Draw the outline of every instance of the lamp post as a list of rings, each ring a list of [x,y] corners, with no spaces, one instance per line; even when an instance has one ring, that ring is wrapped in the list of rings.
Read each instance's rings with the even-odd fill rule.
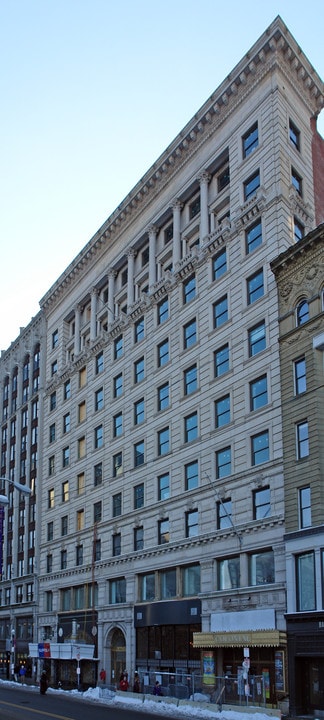
[[[3,494],[0,494],[0,571],[2,575],[3,547],[3,530],[4,510],[4,506],[9,505],[9,500],[7,496]],[[31,489],[27,486],[15,481],[5,477],[0,477],[0,482],[3,483],[7,482],[10,486],[11,485],[20,492],[26,495],[31,495]],[[15,635],[15,629],[16,628],[12,627],[11,632],[11,656],[10,660],[11,664],[11,674],[14,678],[15,658],[15,648],[16,644]]]

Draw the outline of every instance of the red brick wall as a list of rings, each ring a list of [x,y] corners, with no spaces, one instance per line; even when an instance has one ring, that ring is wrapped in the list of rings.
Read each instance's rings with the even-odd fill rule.
[[[311,118],[311,128],[313,136],[312,139],[312,149],[313,171],[315,205],[315,222],[316,226],[324,222],[324,140],[317,130],[316,125],[316,118]]]

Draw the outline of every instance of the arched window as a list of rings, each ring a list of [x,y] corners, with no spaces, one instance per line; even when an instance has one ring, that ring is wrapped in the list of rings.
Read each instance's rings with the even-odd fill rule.
[[[302,300],[298,305],[296,314],[297,326],[299,326],[305,323],[309,318],[309,308],[307,300]]]

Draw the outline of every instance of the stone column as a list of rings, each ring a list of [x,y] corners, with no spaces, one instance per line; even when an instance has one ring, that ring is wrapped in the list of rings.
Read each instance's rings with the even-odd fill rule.
[[[74,355],[77,356],[80,352],[80,335],[81,313],[81,307],[82,306],[78,305],[75,310],[75,325],[74,346]]]
[[[114,308],[114,294],[115,276],[115,272],[111,268],[108,272],[108,325],[112,324],[114,320],[115,315]]]
[[[172,204],[173,214],[173,258],[172,260],[174,269],[176,264],[180,261],[181,257],[181,240],[180,225],[181,203],[177,198]]]
[[[135,249],[130,249],[127,253],[127,264],[128,262],[127,269],[127,309],[134,303],[134,262],[136,254]]]
[[[202,172],[198,179],[200,184],[200,246],[209,234],[208,213],[208,184],[210,180],[210,175],[206,172]]]
[[[91,292],[91,305],[90,328],[90,341],[94,341],[97,335],[97,306],[98,288],[94,287]]]
[[[155,284],[156,280],[156,260],[155,256],[156,246],[156,239],[158,228],[152,225],[148,230],[149,238],[149,287]]]

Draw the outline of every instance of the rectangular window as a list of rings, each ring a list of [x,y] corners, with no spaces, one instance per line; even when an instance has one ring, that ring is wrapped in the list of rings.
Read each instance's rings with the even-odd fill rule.
[[[100,352],[96,357],[96,363],[95,368],[96,374],[99,374],[103,372],[104,368],[104,357],[103,352]]]
[[[94,541],[94,545],[93,552],[95,562],[100,561],[101,559],[101,539],[97,539]]]
[[[184,395],[189,395],[197,390],[197,368],[196,364],[195,364],[185,370],[183,374],[184,378]]]
[[[158,479],[158,499],[159,501],[168,499],[170,496],[170,482],[169,473],[163,473],[165,474],[159,476]]]
[[[113,505],[113,517],[117,517],[121,515],[122,509],[122,494],[120,493],[116,493],[118,494],[113,495],[112,501]]]
[[[103,476],[102,467],[102,463],[99,463],[94,466],[94,486],[96,487],[101,485],[102,483]]]
[[[144,464],[144,441],[140,441],[134,445],[134,467],[138,467],[143,464]]]
[[[70,399],[71,395],[71,382],[70,380],[66,380],[64,384],[63,395],[63,399],[65,400]]]
[[[144,357],[142,357],[134,363],[134,383],[136,384],[144,380],[145,374]]]
[[[275,581],[274,564],[274,554],[272,550],[270,551],[262,552],[251,554],[249,558],[249,584],[253,586],[259,585],[270,584]]]
[[[53,562],[53,558],[51,554],[48,554],[47,556],[46,569],[47,573],[51,573],[52,572]]]
[[[71,425],[70,417],[70,413],[68,413],[64,415],[63,420],[63,434],[65,434],[69,432],[70,430],[70,423]]]
[[[217,185],[218,193],[219,193],[226,187],[227,187],[230,181],[230,171],[229,166],[227,163],[226,166],[221,169],[218,175],[217,180]]]
[[[56,407],[56,391],[55,391],[51,393],[50,398],[50,411],[53,411]]]
[[[296,126],[292,121],[293,120],[289,120],[289,137],[290,141],[295,148],[296,150],[300,151],[300,132]]]
[[[258,520],[271,516],[270,491],[270,487],[263,488],[253,491],[253,519]]]
[[[299,526],[301,529],[311,527],[311,490],[309,486],[304,487],[299,489],[298,493],[299,505]]]
[[[47,541],[49,542],[53,540],[54,533],[53,528],[53,523],[52,521],[47,524]]]
[[[142,397],[141,399],[134,403],[134,424],[137,425],[143,423],[145,418],[144,413],[144,400]]]
[[[57,360],[56,360],[52,362],[51,367],[51,374],[52,376],[58,372],[58,364]]]
[[[258,378],[250,382],[250,410],[253,411],[258,409],[262,407],[268,403],[267,384],[267,375],[263,375]]]
[[[96,523],[101,521],[102,519],[102,503],[103,502],[99,501],[95,503],[94,502],[93,511],[93,522]]]
[[[85,474],[84,472],[77,474],[77,495],[82,495],[85,491]]]
[[[55,456],[50,456],[48,462],[48,472],[49,476],[50,476],[54,475],[55,471]]]
[[[251,437],[251,462],[253,466],[260,464],[269,460],[269,432],[266,430],[255,435]]]
[[[78,459],[81,459],[85,457],[86,453],[86,443],[84,435],[83,437],[79,438],[78,437],[77,446],[77,455]]]
[[[126,603],[126,580],[123,576],[123,578],[114,579],[109,581],[109,602],[112,604]]]
[[[197,411],[184,418],[184,442],[187,443],[197,439],[198,435],[198,416]]]
[[[83,545],[78,545],[76,548],[76,566],[79,566],[83,564]]]
[[[52,488],[48,490],[48,507],[49,509],[54,508],[54,488]]]
[[[187,512],[186,513],[185,519],[186,529],[186,537],[195,537],[199,534],[198,517],[198,510],[192,510]]]
[[[294,371],[294,389],[296,396],[305,392],[307,388],[306,383],[306,361],[304,357],[295,360],[293,365]]]
[[[213,280],[219,279],[222,275],[226,273],[227,269],[227,263],[226,248],[218,253],[213,259],[212,264]]]
[[[142,526],[134,528],[134,551],[138,551],[143,549],[144,547],[144,530]]]
[[[248,332],[249,354],[250,358],[254,356],[258,353],[266,348],[266,343],[265,322],[264,321],[251,328]]]
[[[189,206],[189,218],[190,220],[197,216],[200,212],[200,196],[197,196]]]
[[[201,592],[200,573],[200,567],[197,563],[197,565],[193,565],[182,568],[181,575],[182,573],[182,593],[184,597],[193,596],[197,596]]]
[[[169,521],[168,517],[164,519],[158,521],[158,544],[164,544],[168,543],[170,539]]]
[[[157,310],[157,321],[158,325],[162,324],[164,322],[168,319],[169,315],[169,305],[168,296],[158,303]]]
[[[214,328],[218,328],[228,320],[228,302],[227,295],[225,295],[213,304],[213,308]]]
[[[139,580],[140,594],[140,601],[147,601],[155,599],[155,573],[149,573],[144,575],[140,576]]]
[[[95,411],[98,411],[102,409],[104,405],[104,394],[103,387],[100,387],[95,393]]]
[[[301,177],[296,170],[292,167],[291,170],[291,181],[294,188],[299,195],[302,196],[302,179]]]
[[[196,294],[196,280],[194,275],[191,276],[191,277],[186,280],[183,284],[183,303],[186,304],[188,303],[195,298]]]
[[[63,570],[67,568],[67,551],[68,550],[64,549],[62,550],[61,551],[61,570]]]
[[[216,452],[216,478],[219,479],[231,475],[231,447],[226,447],[221,449]]]
[[[121,412],[119,413],[113,417],[113,435],[114,437],[118,437],[122,435],[123,429],[123,417]]]
[[[52,612],[53,608],[53,592],[51,591],[46,591],[45,596],[45,611],[48,612]]]
[[[243,186],[244,192],[244,201],[248,200],[255,194],[257,190],[260,186],[260,175],[259,170],[258,170],[244,182]]]
[[[68,516],[66,515],[61,517],[61,534],[62,536],[66,536],[68,533]]]
[[[296,424],[296,446],[297,458],[298,460],[307,457],[309,454],[309,441],[308,422],[304,421]]]
[[[67,467],[69,465],[70,461],[70,451],[69,447],[65,447],[62,451],[62,464],[63,468]]]
[[[258,247],[262,244],[262,226],[261,219],[247,229],[245,233],[246,254],[250,254]]]
[[[163,383],[165,384],[159,386],[157,390],[157,396],[158,396],[157,400],[158,410],[164,410],[169,407],[169,383]]]
[[[163,342],[159,344],[157,349],[158,353],[157,361],[158,367],[162,367],[164,364],[168,363],[170,358],[169,355],[169,343],[168,339],[163,341]]]
[[[58,329],[56,329],[52,334],[52,349],[54,349],[58,346],[59,338]]]
[[[70,482],[66,481],[62,483],[62,501],[63,503],[68,501],[69,499],[69,483]]]
[[[49,442],[51,443],[55,441],[56,432],[56,428],[55,423],[54,423],[50,425],[49,432]]]
[[[101,425],[94,429],[94,443],[95,449],[101,448],[103,445],[103,426]]]
[[[144,505],[144,483],[140,483],[134,487],[134,509],[138,509],[143,507]]]
[[[185,325],[183,329],[184,346],[185,350],[189,348],[196,343],[197,339],[196,324],[196,320],[194,319]]]
[[[219,377],[225,373],[229,370],[229,347],[227,343],[214,352],[214,361],[215,377]]]
[[[115,360],[120,358],[123,354],[123,337],[121,334],[119,337],[115,338],[114,343],[114,358]]]
[[[113,458],[113,477],[116,477],[122,474],[123,470],[122,452],[120,451],[114,455]]]
[[[220,530],[229,528],[233,527],[232,518],[232,506],[231,499],[230,498],[226,499],[220,500],[217,503],[217,529]]]
[[[71,588],[67,588],[60,591],[61,599],[61,607],[62,611],[70,611],[71,609]]]
[[[121,553],[121,534],[119,533],[115,533],[112,537],[112,552],[113,556],[119,556]]]
[[[80,531],[84,529],[84,516],[85,514],[83,509],[77,511],[77,531]]]
[[[84,387],[86,385],[87,375],[86,370],[86,366],[79,371],[79,387],[80,389]]]
[[[134,342],[137,343],[144,339],[145,334],[144,317],[140,317],[135,323],[134,328]]]
[[[169,428],[167,427],[159,431],[158,431],[157,435],[158,453],[159,456],[166,454],[170,451],[170,443]]]
[[[264,295],[264,286],[263,273],[263,269],[256,272],[251,276],[247,279],[247,304],[249,305],[253,303],[257,300]]]
[[[251,154],[253,150],[258,147],[258,124],[256,121],[252,126],[242,137],[243,158],[245,158]]]
[[[184,471],[185,477],[185,490],[191,490],[197,488],[199,483],[198,466],[198,461],[194,461],[189,463],[185,465]]]
[[[161,599],[165,600],[176,596],[177,592],[176,583],[176,569],[170,569],[166,570],[160,572],[161,590]]]
[[[114,398],[120,397],[122,395],[123,391],[123,376],[121,372],[120,374],[116,376],[113,380],[113,392]]]
[[[240,558],[237,556],[225,559],[219,561],[218,566],[218,586],[219,590],[228,590],[240,587]]]
[[[297,585],[296,589],[297,593],[297,611],[300,612],[312,611],[316,610],[316,593],[315,570],[315,562],[314,551],[301,554],[296,557],[296,577]]]
[[[222,427],[227,424],[231,422],[230,409],[230,395],[228,394],[218,399],[215,403],[215,427],[218,428]]]
[[[85,421],[86,417],[86,401],[82,401],[78,406],[78,423],[81,423]]]
[[[303,224],[295,217],[294,218],[294,238],[295,242],[299,242],[304,237],[305,233],[305,228]]]

